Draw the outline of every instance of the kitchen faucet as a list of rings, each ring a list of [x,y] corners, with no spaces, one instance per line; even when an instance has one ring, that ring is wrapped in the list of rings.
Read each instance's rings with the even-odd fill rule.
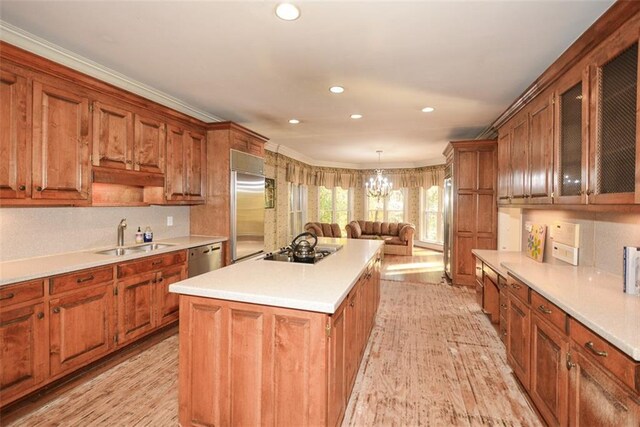
[[[127,227],[126,218],[123,218],[120,222],[118,226],[117,233],[117,243],[119,247],[124,246],[124,229]]]

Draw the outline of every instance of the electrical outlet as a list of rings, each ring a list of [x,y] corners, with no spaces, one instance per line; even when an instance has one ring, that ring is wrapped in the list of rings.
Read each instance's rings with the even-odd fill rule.
[[[167,226],[173,226],[173,216],[167,216]]]
[[[552,255],[553,257],[561,260],[576,266],[578,265],[578,255],[579,249],[574,247],[570,246],[554,241],[552,245]]]

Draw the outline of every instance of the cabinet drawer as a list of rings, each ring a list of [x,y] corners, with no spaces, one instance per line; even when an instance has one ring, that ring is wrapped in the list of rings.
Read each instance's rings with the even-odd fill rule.
[[[531,305],[537,316],[546,320],[558,328],[562,333],[566,334],[566,326],[567,316],[565,312],[536,292],[531,290]]]
[[[508,280],[508,287],[510,292],[514,295],[522,302],[529,304],[529,287],[525,284],[509,275]]]
[[[97,284],[113,280],[113,268],[111,264],[110,266],[88,270],[84,270],[77,272],[56,277],[50,279],[50,294],[54,295],[64,292],[88,287]]]
[[[476,280],[481,283],[482,283],[483,279],[483,262],[478,258],[476,258],[475,263],[476,265],[475,270]]]
[[[178,251],[158,256],[148,257],[138,260],[125,263],[118,265],[118,270],[117,277],[121,278],[147,272],[152,271],[159,270],[165,267],[185,262],[186,260],[186,251]]]
[[[0,287],[0,307],[6,307],[34,299],[43,297],[44,293],[43,279],[33,281],[20,283],[13,285],[4,286]]]
[[[498,276],[498,288],[499,288],[501,292],[506,291],[508,288],[507,280],[502,276]]]
[[[640,392],[640,362],[636,362],[617,349],[612,345],[577,321],[571,317],[570,322],[570,337],[580,349],[585,354],[592,360],[603,367],[620,380],[627,385],[638,392]]]

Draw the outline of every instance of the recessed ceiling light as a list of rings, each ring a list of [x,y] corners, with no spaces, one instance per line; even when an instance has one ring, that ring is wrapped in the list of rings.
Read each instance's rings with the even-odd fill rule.
[[[300,120],[296,119],[290,119],[288,122],[291,124],[299,124],[300,122]]]
[[[297,6],[291,3],[280,3],[276,8],[276,15],[281,19],[288,21],[292,21],[298,19],[300,15],[300,11]]]
[[[432,107],[426,107],[421,110],[421,111],[427,113],[432,112],[436,109]]]
[[[353,114],[349,117],[351,117],[351,119],[361,119],[363,116],[360,114]]]
[[[340,86],[333,86],[329,89],[331,93],[338,94],[339,94],[344,92],[344,88]]]

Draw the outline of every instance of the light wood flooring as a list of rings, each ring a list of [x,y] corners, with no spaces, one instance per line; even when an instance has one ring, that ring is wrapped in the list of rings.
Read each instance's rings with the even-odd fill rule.
[[[440,284],[442,269],[435,264],[442,254],[419,249],[414,257],[386,256],[383,267],[383,280],[381,305],[344,419],[343,426],[540,426],[540,421],[529,405],[506,364],[504,347],[487,318],[482,314],[470,290]],[[178,340],[176,335],[78,386],[23,417],[7,424],[0,421],[0,425],[17,426],[177,426],[177,366]]]

